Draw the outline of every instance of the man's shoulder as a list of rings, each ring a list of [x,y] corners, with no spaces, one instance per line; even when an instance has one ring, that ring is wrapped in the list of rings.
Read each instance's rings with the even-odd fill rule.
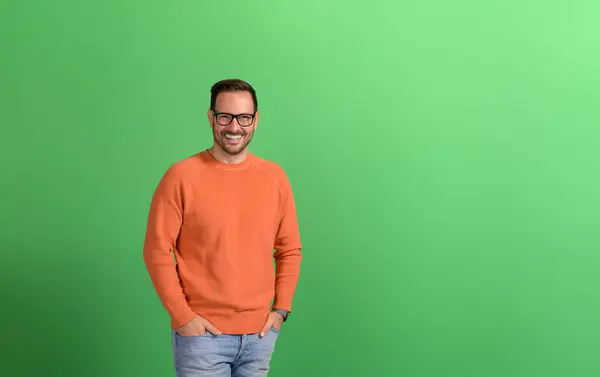
[[[176,160],[168,165],[164,174],[164,179],[174,179],[178,180],[185,179],[188,175],[192,174],[197,173],[199,169],[203,169],[205,165],[201,157],[201,152]]]
[[[281,164],[274,161],[256,156],[252,156],[255,160],[255,165],[263,172],[272,179],[274,183],[278,186],[280,190],[288,195],[292,190],[291,183],[287,173]]]
[[[260,169],[272,175],[279,180],[284,179],[282,180],[287,180],[287,175],[283,167],[278,163],[272,160],[267,159],[256,155],[252,155],[254,160],[254,164]]]

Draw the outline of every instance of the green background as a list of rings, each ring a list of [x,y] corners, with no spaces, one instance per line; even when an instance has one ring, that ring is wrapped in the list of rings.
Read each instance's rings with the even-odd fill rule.
[[[594,0],[544,1],[288,1],[5,1],[0,6],[1,153],[0,376],[173,376],[168,318],[151,287],[141,256],[148,206],[155,186],[168,165],[211,145],[212,138],[205,116],[211,83],[224,78],[244,78],[257,87],[262,117],[251,151],[284,166],[296,194],[305,258],[292,316],[279,340],[270,376],[584,377],[600,375],[600,43],[600,3]]]

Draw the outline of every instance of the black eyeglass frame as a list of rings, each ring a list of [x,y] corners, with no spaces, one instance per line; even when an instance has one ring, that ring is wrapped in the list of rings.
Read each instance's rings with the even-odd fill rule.
[[[237,119],[236,120],[240,126],[241,127],[249,127],[253,125],[256,116],[256,112],[255,112],[251,114],[248,113],[234,114],[223,112],[219,112],[213,109],[211,109],[214,118],[217,123],[218,124],[222,126],[227,126],[233,122],[233,119]],[[219,115],[227,115],[232,118],[230,120],[227,124],[218,123],[220,122],[217,119],[218,114]],[[239,118],[237,118],[241,116],[250,116],[251,120],[250,124],[244,125],[241,124]]]

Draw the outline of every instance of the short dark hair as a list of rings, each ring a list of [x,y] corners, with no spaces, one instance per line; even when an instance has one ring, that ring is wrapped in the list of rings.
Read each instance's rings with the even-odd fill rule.
[[[226,79],[216,82],[211,88],[210,109],[214,110],[218,94],[225,92],[244,91],[249,92],[252,96],[254,104],[254,111],[258,111],[258,103],[255,89],[247,82],[243,80],[237,79]]]

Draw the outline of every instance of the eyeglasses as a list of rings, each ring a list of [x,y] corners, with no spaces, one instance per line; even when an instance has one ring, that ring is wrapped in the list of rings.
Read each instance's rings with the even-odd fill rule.
[[[219,112],[212,110],[213,115],[215,118],[217,123],[222,126],[226,126],[230,124],[233,120],[235,118],[241,127],[246,127],[251,126],[253,122],[256,114],[239,114],[235,115],[229,113]]]

